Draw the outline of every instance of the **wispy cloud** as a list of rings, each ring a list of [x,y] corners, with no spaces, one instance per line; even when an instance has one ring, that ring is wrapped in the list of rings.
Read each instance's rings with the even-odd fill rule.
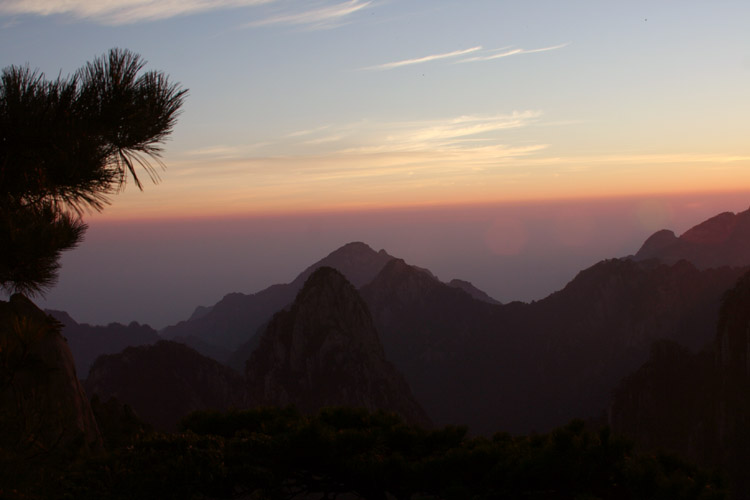
[[[204,157],[209,156],[214,158],[219,157],[224,158],[236,156],[239,152],[239,148],[234,146],[216,145],[217,146],[212,146],[195,149],[186,151],[185,154],[189,156],[197,156]]]
[[[286,12],[255,21],[245,25],[248,27],[256,27],[272,25],[306,25],[317,28],[326,28],[338,26],[344,23],[345,18],[371,5],[372,1],[350,0],[348,1],[316,8],[304,10],[300,12]]]
[[[581,156],[573,155],[562,157],[549,157],[533,159],[532,163],[539,165],[570,165],[583,169],[596,168],[604,164],[611,165],[660,165],[709,164],[716,169],[720,165],[724,165],[750,162],[750,156],[721,154],[694,153],[625,154],[593,155]]]
[[[534,49],[527,49],[506,47],[489,50],[475,56],[457,61],[458,63],[475,62],[488,61],[512,56],[516,55],[537,53],[557,50],[565,47],[569,45],[568,43],[558,45]]]
[[[304,141],[304,144],[309,145],[318,145],[338,142],[347,137],[343,134],[337,134],[333,135],[321,137]]]
[[[363,69],[374,70],[384,70],[406,66],[425,63],[437,60],[452,58],[458,57],[464,55],[481,50],[482,46],[476,46],[471,48],[444,53],[429,55],[417,58],[396,61],[363,68]]]
[[[363,124],[359,132],[362,136],[358,141],[356,137],[351,140],[361,143],[351,148],[347,152],[369,153],[462,150],[476,150],[490,143],[502,142],[502,137],[492,132],[525,127],[531,125],[541,116],[541,112],[529,110],[506,114],[484,115],[467,115],[447,119]]]
[[[268,16],[248,24],[247,26],[286,25],[307,25],[320,28],[342,25],[347,17],[371,5],[373,1],[353,0],[347,1],[316,3],[314,8],[310,8],[310,2],[282,2],[276,0],[91,0],[2,0],[0,4],[0,14],[11,15],[67,15],[79,19],[85,19],[108,25],[120,25],[146,21],[155,21],[175,17],[225,9],[258,6],[266,4],[280,4],[284,10],[277,14]]]
[[[476,46],[471,48],[436,54],[411,59],[407,59],[361,68],[367,70],[388,70],[413,65],[426,63],[437,60],[450,59],[457,59],[453,63],[462,63],[488,61],[523,54],[529,54],[557,50],[565,47],[570,44],[568,43],[534,49],[512,48],[511,46],[494,49],[485,49],[481,46]],[[477,55],[466,58],[460,57],[472,53]]]
[[[0,14],[23,15],[68,15],[81,19],[87,19],[109,25],[119,25],[145,21],[152,21],[222,9],[253,6],[269,3],[277,0],[110,0],[106,1],[98,0],[6,0],[0,3]]]
[[[310,129],[296,131],[288,134],[287,137],[290,138],[300,137],[307,136],[329,129],[331,125],[322,126]]]

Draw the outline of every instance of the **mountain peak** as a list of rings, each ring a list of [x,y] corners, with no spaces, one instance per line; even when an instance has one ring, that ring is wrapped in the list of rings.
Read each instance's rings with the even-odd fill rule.
[[[279,405],[294,404],[303,411],[311,413],[328,406],[350,406],[395,411],[411,421],[425,423],[427,417],[414,399],[405,380],[385,358],[384,352],[367,306],[351,283],[336,269],[324,266],[312,272],[289,310],[280,311],[272,319],[262,336],[258,347],[252,354],[246,365],[246,374],[250,391],[262,404]]]
[[[369,283],[392,258],[384,249],[377,252],[368,245],[362,242],[350,242],[335,250],[327,256],[306,269],[291,284],[300,287],[317,268],[325,266],[333,268],[340,272],[357,288]]]
[[[635,260],[644,260],[656,257],[670,246],[678,242],[678,238],[672,230],[663,229],[656,232],[647,239],[635,255]]]
[[[672,231],[660,230],[647,239],[634,257],[635,261],[655,258],[670,265],[680,260],[688,260],[700,269],[728,266],[740,267],[750,264],[750,210],[737,213],[723,212],[693,227],[677,238]]]

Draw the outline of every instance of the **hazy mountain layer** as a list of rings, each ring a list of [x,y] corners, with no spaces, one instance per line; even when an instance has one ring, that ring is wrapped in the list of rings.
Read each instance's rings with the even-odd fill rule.
[[[192,318],[164,332],[227,348],[243,340],[233,359],[238,366],[259,348],[260,336],[274,312],[289,305],[305,279],[324,262],[340,267],[356,279],[382,342],[386,357],[404,374],[416,398],[436,424],[469,424],[474,432],[487,433],[501,429],[513,432],[544,431],[576,417],[589,417],[604,411],[615,384],[647,360],[652,342],[667,338],[695,351],[710,342],[721,295],[744,271],[738,267],[700,268],[684,260],[668,263],[644,258],[670,246],[675,238],[662,231],[646,242],[638,258],[605,260],[579,273],[565,288],[536,303],[495,304],[473,286],[460,282],[442,283],[431,273],[359,243],[348,244],[312,266],[290,284],[274,286],[253,295],[229,294],[213,307],[197,309]],[[723,245],[728,241],[743,242],[746,214],[723,214],[700,224],[678,239],[701,245]],[[263,349],[267,357],[261,371],[266,383],[280,387],[285,377],[293,377],[296,385],[304,379],[303,360],[272,376],[286,358],[280,342],[274,350]],[[339,315],[333,301],[321,301],[317,315]],[[305,390],[286,387],[298,396],[281,397],[278,402],[304,397]],[[280,319],[273,326],[274,331],[285,331]]]
[[[64,311],[48,310],[46,312],[62,323],[63,327],[61,332],[66,339],[75,360],[78,376],[84,380],[87,376],[91,365],[96,358],[103,354],[117,353],[130,346],[146,345],[156,343],[160,338],[156,331],[149,326],[133,322],[126,326],[118,323],[111,323],[105,326],[94,326],[87,324],[79,324]]]
[[[161,333],[165,338],[197,339],[208,344],[233,351],[249,340],[270,319],[273,314],[291,303],[309,276],[319,267],[326,266],[339,270],[352,284],[358,287],[370,281],[392,257],[383,250],[376,252],[364,243],[355,242],[345,245],[309,267],[290,283],[275,285],[254,294],[230,293],[211,308],[198,307],[190,319],[164,329]],[[208,348],[202,350],[199,344],[192,345],[208,355],[212,354]]]

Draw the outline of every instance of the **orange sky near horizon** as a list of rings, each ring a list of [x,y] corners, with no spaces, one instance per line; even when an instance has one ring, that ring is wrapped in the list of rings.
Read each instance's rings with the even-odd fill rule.
[[[750,157],[722,157],[714,155],[630,155],[626,156],[596,156],[588,158],[530,157],[496,168],[469,167],[464,171],[451,166],[442,171],[440,162],[429,158],[389,163],[382,158],[294,158],[233,161],[203,166],[195,162],[173,161],[162,175],[162,182],[139,191],[132,183],[122,192],[112,196],[111,203],[102,213],[85,215],[86,220],[122,220],[285,215],[311,213],[507,203],[543,203],[559,200],[597,200],[611,198],[666,197],[695,194],[717,195],[750,190]]]

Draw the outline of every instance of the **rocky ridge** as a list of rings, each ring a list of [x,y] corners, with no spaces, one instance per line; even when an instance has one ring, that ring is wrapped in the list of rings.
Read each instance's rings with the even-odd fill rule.
[[[289,310],[280,311],[273,318],[262,336],[258,347],[247,361],[246,374],[249,391],[257,397],[261,404],[282,406],[293,404],[305,412],[314,413],[326,406],[347,406],[394,411],[410,421],[425,424],[430,420],[414,399],[406,381],[386,358],[367,306],[352,285],[341,273],[330,267],[320,267],[311,274]]]

